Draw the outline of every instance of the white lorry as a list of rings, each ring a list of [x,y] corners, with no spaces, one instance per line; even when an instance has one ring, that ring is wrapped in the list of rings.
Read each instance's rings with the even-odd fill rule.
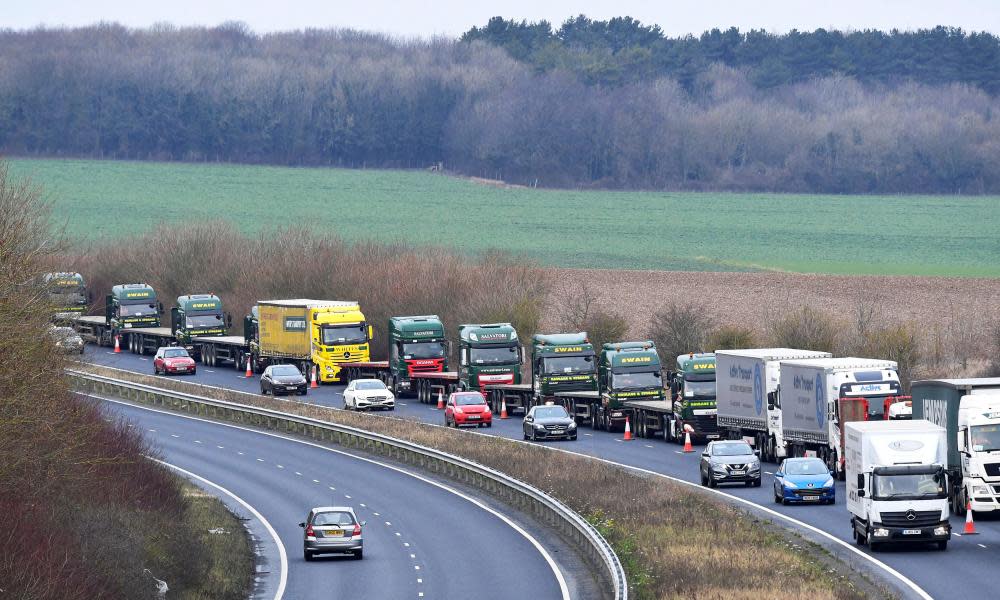
[[[782,436],[788,455],[793,457],[814,456],[821,458],[838,479],[844,479],[843,427],[847,422],[886,420],[893,404],[906,402],[909,398],[900,395],[900,384],[897,372],[897,363],[892,361],[848,357],[782,361],[777,402],[781,411]]]
[[[924,418],[947,429],[949,489],[950,503],[955,514],[964,515],[970,503],[973,511],[992,512],[1000,511],[1000,378],[972,378],[915,381],[912,385],[913,403],[913,418]]]
[[[858,544],[867,544],[874,553],[883,543],[935,543],[938,549],[945,550],[951,535],[949,519],[946,465],[947,447],[944,428],[922,419],[849,422],[844,427],[845,434],[847,506],[855,539]]]
[[[774,394],[778,387],[780,372],[780,361],[787,360],[832,357],[828,352],[782,348],[722,350],[716,351],[717,423],[724,436],[733,439],[744,439],[758,450],[762,459],[775,462],[786,455],[781,429],[781,411]]]

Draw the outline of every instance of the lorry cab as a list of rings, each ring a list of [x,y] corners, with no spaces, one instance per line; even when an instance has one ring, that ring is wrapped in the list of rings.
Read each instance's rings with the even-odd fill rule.
[[[114,285],[111,294],[106,295],[106,319],[114,336],[121,329],[142,328],[152,328],[160,326],[160,316],[163,312],[163,304],[157,301],[156,293],[152,287],[143,283]]]
[[[586,332],[565,334],[537,334],[533,336],[531,365],[532,387],[535,398],[549,398],[559,392],[582,391],[597,391],[597,357],[593,346],[590,342]]]
[[[693,436],[708,439],[716,439],[720,437],[717,421],[716,384],[716,362],[714,353],[688,353],[677,356],[675,370],[667,371],[667,382],[673,404],[672,409],[673,418],[669,424],[671,430],[667,432],[670,439],[678,439],[683,431],[685,425],[691,425]]]
[[[217,336],[226,335],[232,323],[231,316],[223,312],[222,300],[213,294],[178,295],[175,306],[171,308],[171,330],[180,344],[189,345],[193,336]]]
[[[56,272],[44,274],[42,281],[55,312],[54,317],[55,321],[65,321],[85,312],[90,299],[82,274],[74,272]]]
[[[873,552],[885,543],[935,543],[940,550],[945,550],[951,534],[948,505],[947,450],[944,428],[922,419],[907,421],[860,421],[846,424],[847,507],[852,516],[851,521],[855,539],[860,544],[868,544]]]
[[[389,346],[390,386],[394,392],[411,389],[411,377],[414,373],[443,372],[448,369],[449,344],[446,340],[444,326],[440,318],[436,315],[408,316],[391,317],[389,321]]]
[[[463,387],[468,390],[483,390],[484,386],[502,384],[519,384],[521,380],[522,351],[515,328],[509,323],[494,323],[496,324],[460,325],[459,336],[460,343],[459,356],[460,365],[459,378]]]
[[[312,340],[313,363],[317,364],[320,382],[340,381],[340,372],[344,363],[368,361],[370,357],[369,344],[373,336],[372,326],[368,325],[358,303],[351,301],[317,301],[309,307],[310,336]]]
[[[621,408],[621,403],[626,400],[663,400],[664,394],[660,360],[653,341],[629,342],[607,343],[603,345],[599,367],[599,380],[603,405],[610,410]]]

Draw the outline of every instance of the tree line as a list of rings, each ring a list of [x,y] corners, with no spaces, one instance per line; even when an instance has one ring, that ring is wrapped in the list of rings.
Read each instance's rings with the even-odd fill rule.
[[[995,81],[948,75],[948,69],[967,72],[990,56],[943,52],[929,63],[941,69],[908,67],[904,61],[852,70],[816,67],[823,61],[791,56],[783,47],[811,47],[828,62],[836,51],[816,42],[832,34],[765,36],[771,45],[756,42],[757,34],[718,33],[732,42],[712,44],[717,34],[671,41],[657,30],[626,19],[598,23],[579,17],[554,32],[546,25],[494,21],[457,39],[403,40],[348,30],[311,30],[260,35],[235,22],[212,28],[159,26],[138,30],[107,23],[85,28],[0,31],[0,149],[7,154],[360,167],[422,168],[441,164],[449,171],[531,185],[639,189],[704,189],[854,193],[884,192],[993,193],[1000,191],[1000,138]],[[689,71],[680,72],[653,49],[681,44],[701,49]],[[925,47],[923,33],[867,33],[834,35],[838,39],[873,36],[904,47]],[[783,78],[764,77],[756,66],[774,60],[806,66]],[[995,38],[944,30],[945,45],[996,43]],[[587,56],[647,56],[615,67],[623,75],[609,78],[609,66]],[[526,28],[534,33],[515,45]],[[508,38],[496,33],[505,22]]]

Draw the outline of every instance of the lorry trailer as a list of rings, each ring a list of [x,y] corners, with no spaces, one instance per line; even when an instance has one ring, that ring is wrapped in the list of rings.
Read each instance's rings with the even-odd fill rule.
[[[779,388],[774,395],[774,403],[781,412],[782,439],[786,448],[786,454],[793,457],[816,456],[823,460],[836,477],[843,479],[845,471],[844,461],[843,428],[847,422],[885,420],[889,418],[891,405],[908,401],[908,397],[901,396],[896,362],[890,361],[848,357],[781,361]]]
[[[947,429],[947,467],[949,478],[949,502],[954,513],[963,516],[968,506],[977,512],[1000,512],[1000,378],[970,378],[966,379],[944,379],[916,381],[911,385],[912,401],[912,418],[925,419]]]
[[[938,549],[946,549],[951,533],[949,521],[946,466],[947,452],[945,429],[924,419],[849,422],[844,426],[845,435],[847,506],[856,543],[867,544],[874,553],[883,543],[935,543]]]
[[[774,393],[778,388],[780,373],[780,361],[797,359],[830,358],[831,354],[827,352],[782,348],[727,350],[716,351],[717,403],[717,423],[729,439],[744,439],[760,451],[761,458],[774,462],[785,456],[781,424],[781,410],[774,402]]]

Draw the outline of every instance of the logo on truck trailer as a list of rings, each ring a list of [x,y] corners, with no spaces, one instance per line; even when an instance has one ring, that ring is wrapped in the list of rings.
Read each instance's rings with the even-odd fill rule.
[[[815,405],[817,425],[821,427],[825,424],[826,409],[826,405],[823,388],[823,381],[821,375],[817,374],[814,385],[815,389]]]
[[[947,401],[942,399],[923,399],[923,417],[935,424],[943,427],[947,427]]]
[[[753,393],[756,413],[759,415],[763,412],[764,395],[763,382],[760,364],[756,364],[754,369],[753,382]]]

